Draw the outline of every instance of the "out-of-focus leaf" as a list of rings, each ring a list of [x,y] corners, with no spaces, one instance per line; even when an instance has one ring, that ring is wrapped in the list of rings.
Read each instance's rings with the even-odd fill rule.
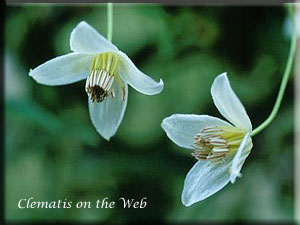
[[[184,10],[180,10],[175,18],[170,18],[170,28],[173,33],[175,43],[179,44],[175,45],[178,51],[188,47],[210,48],[217,42],[220,32],[220,30],[216,20],[214,20],[206,15],[202,15],[201,13],[197,13],[192,11],[187,8],[182,9]]]

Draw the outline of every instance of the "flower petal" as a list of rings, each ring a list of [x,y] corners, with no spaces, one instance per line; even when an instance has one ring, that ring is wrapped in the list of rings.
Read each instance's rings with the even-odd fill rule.
[[[194,138],[196,134],[198,134],[204,127],[209,126],[232,126],[227,122],[218,118],[206,115],[183,114],[173,114],[172,116],[168,117],[163,120],[161,125],[164,130],[169,138],[176,144],[181,147],[189,149],[193,149]]]
[[[113,51],[113,52],[118,51],[117,47],[110,42],[97,32],[94,28],[84,21],[82,21],[75,27],[71,33],[70,40],[70,46],[71,50],[78,53],[91,54],[95,54],[97,53]]]
[[[247,133],[243,139],[243,140],[240,145],[239,148],[232,161],[230,170],[231,174],[230,179],[231,183],[234,183],[236,179],[236,177],[241,177],[241,175],[240,171],[246,159],[250,152],[253,145],[249,133]]]
[[[206,161],[198,161],[192,168],[187,175],[185,179],[184,186],[182,194],[182,202],[185,206],[189,206],[197,202],[205,199],[214,194],[224,187],[225,185],[229,183],[230,179],[230,174],[229,172],[230,164],[228,161],[222,162],[212,162],[208,160]]]
[[[252,130],[252,126],[249,118],[242,104],[234,92],[231,87],[228,79],[226,73],[223,73],[218,76],[215,79],[213,83],[211,88],[211,92],[214,103],[218,109],[221,114],[233,124],[238,127],[246,129],[250,132]]]
[[[162,90],[164,85],[162,79],[158,82],[155,81],[151,78],[145,74],[143,73],[137,68],[126,54],[120,51],[119,50],[118,54],[121,60],[120,61],[119,70],[119,74],[125,82],[141,93],[148,95],[154,95],[160,93]]]
[[[68,54],[57,57],[42,64],[29,72],[29,76],[33,77],[37,82],[42,84],[49,85],[61,85],[73,83],[84,79],[88,76],[93,56],[92,55],[88,55],[73,53]]]
[[[108,141],[116,132],[123,118],[127,103],[128,91],[127,85],[125,83],[125,98],[123,101],[123,93],[121,88],[116,82],[114,85],[115,95],[114,99],[109,97],[100,103],[93,102],[93,104],[89,98],[89,110],[91,119],[93,124],[100,135]]]

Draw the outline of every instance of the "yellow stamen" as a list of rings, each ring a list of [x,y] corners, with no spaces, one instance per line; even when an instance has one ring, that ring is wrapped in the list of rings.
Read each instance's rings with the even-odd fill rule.
[[[92,62],[90,73],[86,81],[85,89],[92,102],[102,102],[105,98],[110,97],[115,97],[115,92],[113,88],[114,81],[120,79],[117,72],[118,62],[118,56],[111,52],[105,52],[107,53],[102,53],[95,56]],[[123,90],[123,99],[125,99],[125,93]],[[119,80],[117,83],[119,84]]]
[[[210,160],[213,162],[219,161],[225,159],[229,155],[235,154],[245,135],[246,131],[240,128],[228,126],[209,126],[202,129],[199,134],[194,137],[194,146],[195,150],[192,154],[195,158],[199,160],[203,159],[206,160]]]

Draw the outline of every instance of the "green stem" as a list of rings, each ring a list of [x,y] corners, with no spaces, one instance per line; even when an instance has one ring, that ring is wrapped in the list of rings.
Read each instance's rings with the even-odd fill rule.
[[[113,3],[107,3],[107,23],[108,21],[107,26],[107,39],[111,42],[112,42],[113,28]]]
[[[269,116],[262,124],[252,131],[251,135],[252,137],[257,134],[259,133],[271,123],[276,116],[280,107],[284,94],[287,84],[289,76],[290,75],[293,63],[296,50],[297,36],[296,32],[296,28],[294,20],[294,16],[293,9],[290,10],[291,22],[292,20],[293,33],[290,48],[290,50],[287,63],[284,73],[281,83],[277,98],[275,104],[271,113]]]

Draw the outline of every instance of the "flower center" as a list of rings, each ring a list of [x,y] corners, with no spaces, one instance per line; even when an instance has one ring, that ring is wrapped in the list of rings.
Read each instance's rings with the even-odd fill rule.
[[[234,127],[226,126],[209,126],[202,129],[199,134],[194,137],[194,146],[195,150],[192,154],[196,159],[200,160],[204,159],[205,160],[210,160],[214,162],[222,160],[229,155],[235,154],[244,137],[246,133],[246,131],[242,129]]]
[[[118,78],[117,70],[118,62],[118,58],[115,54],[110,52],[109,52],[99,54],[93,59],[90,73],[86,81],[85,89],[92,102],[101,102],[107,97],[116,97],[113,89],[113,85],[115,78]]]

